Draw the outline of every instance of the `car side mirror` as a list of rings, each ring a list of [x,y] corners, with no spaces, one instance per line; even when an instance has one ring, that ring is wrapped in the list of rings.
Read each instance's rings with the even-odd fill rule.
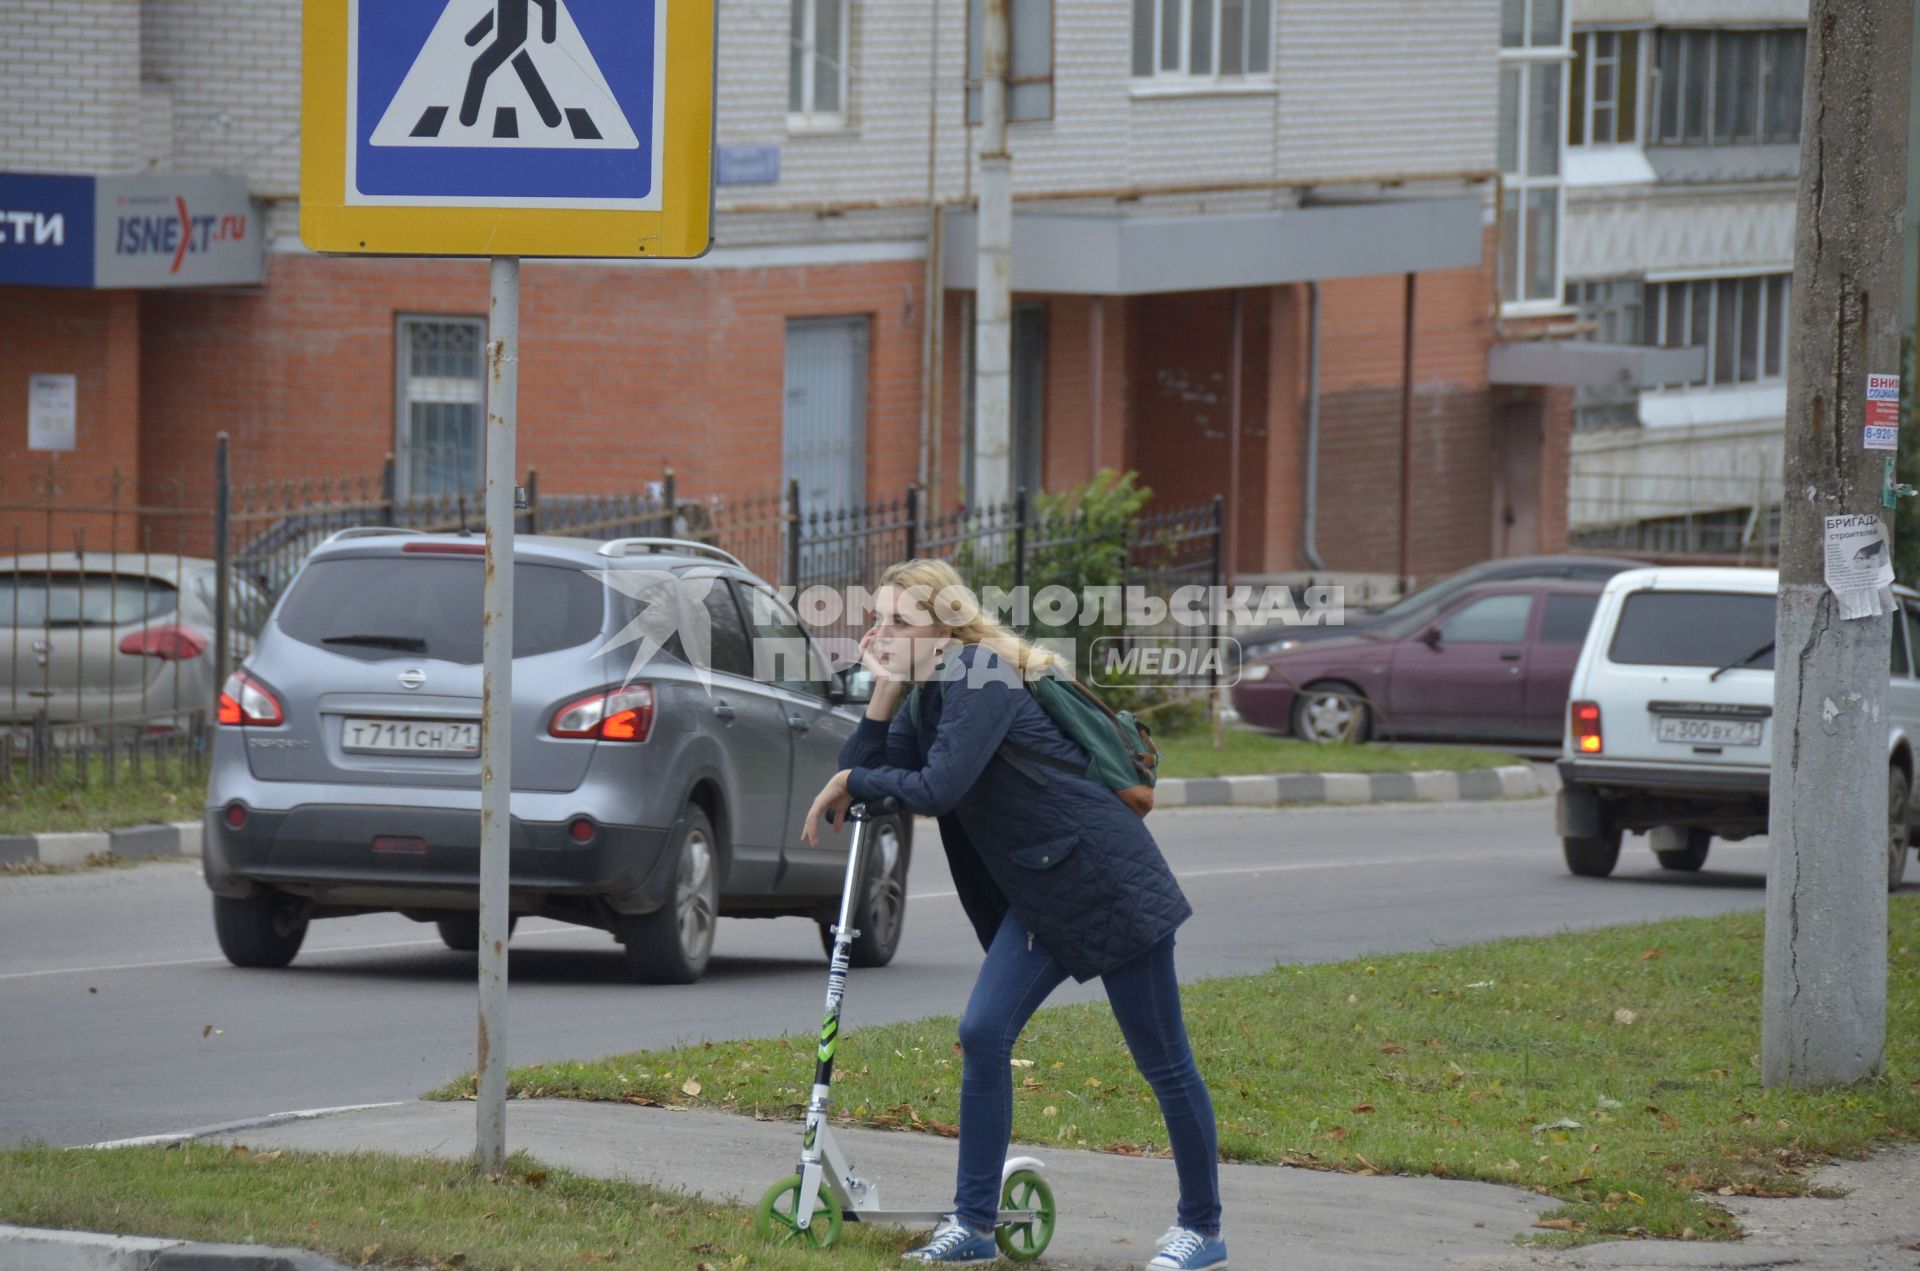
[[[1439,627],[1435,626],[1426,629],[1419,637],[1420,641],[1431,649],[1437,650],[1441,643],[1441,633]]]
[[[864,704],[871,701],[875,677],[871,671],[862,666],[844,669],[838,677],[846,702],[854,704]]]

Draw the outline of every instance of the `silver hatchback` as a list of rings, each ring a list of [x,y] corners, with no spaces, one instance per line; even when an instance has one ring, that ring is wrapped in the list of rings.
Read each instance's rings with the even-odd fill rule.
[[[637,979],[658,983],[691,983],[707,968],[718,917],[812,916],[826,941],[846,862],[844,838],[834,835],[813,851],[799,841],[800,822],[861,715],[865,676],[834,670],[774,590],[730,555],[701,544],[658,539],[588,540],[526,536],[516,539],[510,900],[512,915],[541,915],[612,932]],[[236,966],[284,966],[295,957],[311,919],[391,910],[436,925],[449,948],[477,948],[483,556],[480,538],[353,530],[313,552],[221,694],[206,818],[205,869],[221,949]],[[857,964],[883,966],[897,949],[904,921],[911,820],[894,817],[878,827],[859,902]],[[669,579],[673,603],[702,610],[691,624],[663,615],[660,588],[630,585],[633,578]],[[635,669],[636,646],[653,654]]]

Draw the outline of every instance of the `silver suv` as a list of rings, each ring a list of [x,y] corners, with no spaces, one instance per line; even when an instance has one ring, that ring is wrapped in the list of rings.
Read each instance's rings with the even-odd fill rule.
[[[846,862],[843,835],[806,849],[797,829],[861,714],[866,675],[834,670],[773,589],[728,554],[701,544],[658,539],[588,540],[527,536],[516,540],[510,909],[610,931],[640,981],[688,984],[708,966],[717,917],[813,916],[827,942]],[[338,534],[311,555],[221,694],[206,818],[205,871],[221,949],[236,966],[285,966],[295,957],[311,919],[388,911],[435,923],[449,948],[477,948],[483,557],[480,538],[361,529]],[[879,825],[857,917],[856,963],[884,966],[897,947],[904,919],[911,819],[897,816]],[[690,659],[679,628],[649,606],[667,603],[620,579],[665,577],[682,604],[704,606],[710,652]],[[634,635],[644,630],[664,641],[636,673]]]

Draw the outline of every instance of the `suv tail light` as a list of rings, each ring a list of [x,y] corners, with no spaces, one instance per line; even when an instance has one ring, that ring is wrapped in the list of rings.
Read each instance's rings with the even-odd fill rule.
[[[648,738],[653,720],[654,700],[652,688],[646,684],[636,684],[598,692],[571,702],[556,712],[549,726],[549,735],[562,738],[588,738],[608,740],[644,742]]]
[[[1582,754],[1598,754],[1603,752],[1603,742],[1600,705],[1591,701],[1574,701],[1569,706],[1572,736],[1575,749]]]
[[[187,661],[199,657],[208,647],[208,638],[195,629],[182,625],[167,625],[130,633],[118,645],[119,652],[126,655],[155,657],[167,661]]]
[[[266,687],[243,671],[236,671],[228,678],[220,694],[218,704],[218,722],[223,725],[278,726],[284,722],[284,713],[278,700]]]

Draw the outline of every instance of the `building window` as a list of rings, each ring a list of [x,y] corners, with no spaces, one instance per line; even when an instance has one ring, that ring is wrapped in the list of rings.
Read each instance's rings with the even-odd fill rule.
[[[1049,121],[1053,115],[1053,0],[1009,0],[1009,77],[1006,114],[1009,122]],[[967,124],[981,123],[981,84],[984,73],[984,45],[983,24],[984,0],[968,0]]]
[[[396,473],[397,493],[403,497],[476,491],[481,486],[485,404],[484,352],[486,324],[478,318],[400,317],[397,326],[397,368]]]
[[[1657,33],[1655,74],[1656,107],[1648,141],[1662,145],[1701,145],[1795,143],[1800,139],[1805,47],[1804,29],[1751,31],[1663,29]]]
[[[1272,0],[1133,0],[1133,76],[1142,79],[1155,78],[1179,80],[1265,76],[1270,73]]]
[[[1566,301],[1591,328],[1586,337],[1599,343],[1633,345],[1646,343],[1644,316],[1645,285],[1638,277],[1569,282],[1566,289]],[[1584,430],[1638,425],[1639,390],[1629,385],[1578,385],[1573,390],[1574,428]]]
[[[1652,285],[1647,288],[1646,321],[1648,343],[1670,347],[1700,346],[1707,350],[1705,373],[1694,385],[1717,386],[1781,381],[1784,377],[1791,293],[1791,274],[1679,281]]]
[[[1657,555],[1698,553],[1734,557],[1755,563],[1778,559],[1781,506],[1771,502],[1757,509],[1750,505],[1655,517],[1619,525],[1569,533],[1569,546],[1576,549],[1631,552]]]
[[[1638,31],[1585,31],[1574,35],[1569,116],[1569,145],[1638,145],[1638,113],[1641,37]]]
[[[790,125],[837,125],[846,122],[848,43],[847,0],[791,0],[790,67],[788,112]]]
[[[1563,0],[1503,0],[1499,157],[1503,180],[1501,247],[1499,270],[1502,303],[1509,305],[1556,304],[1560,301],[1560,226],[1562,221],[1561,152],[1566,132],[1561,123],[1566,62],[1571,53],[1566,43],[1566,15]]]

